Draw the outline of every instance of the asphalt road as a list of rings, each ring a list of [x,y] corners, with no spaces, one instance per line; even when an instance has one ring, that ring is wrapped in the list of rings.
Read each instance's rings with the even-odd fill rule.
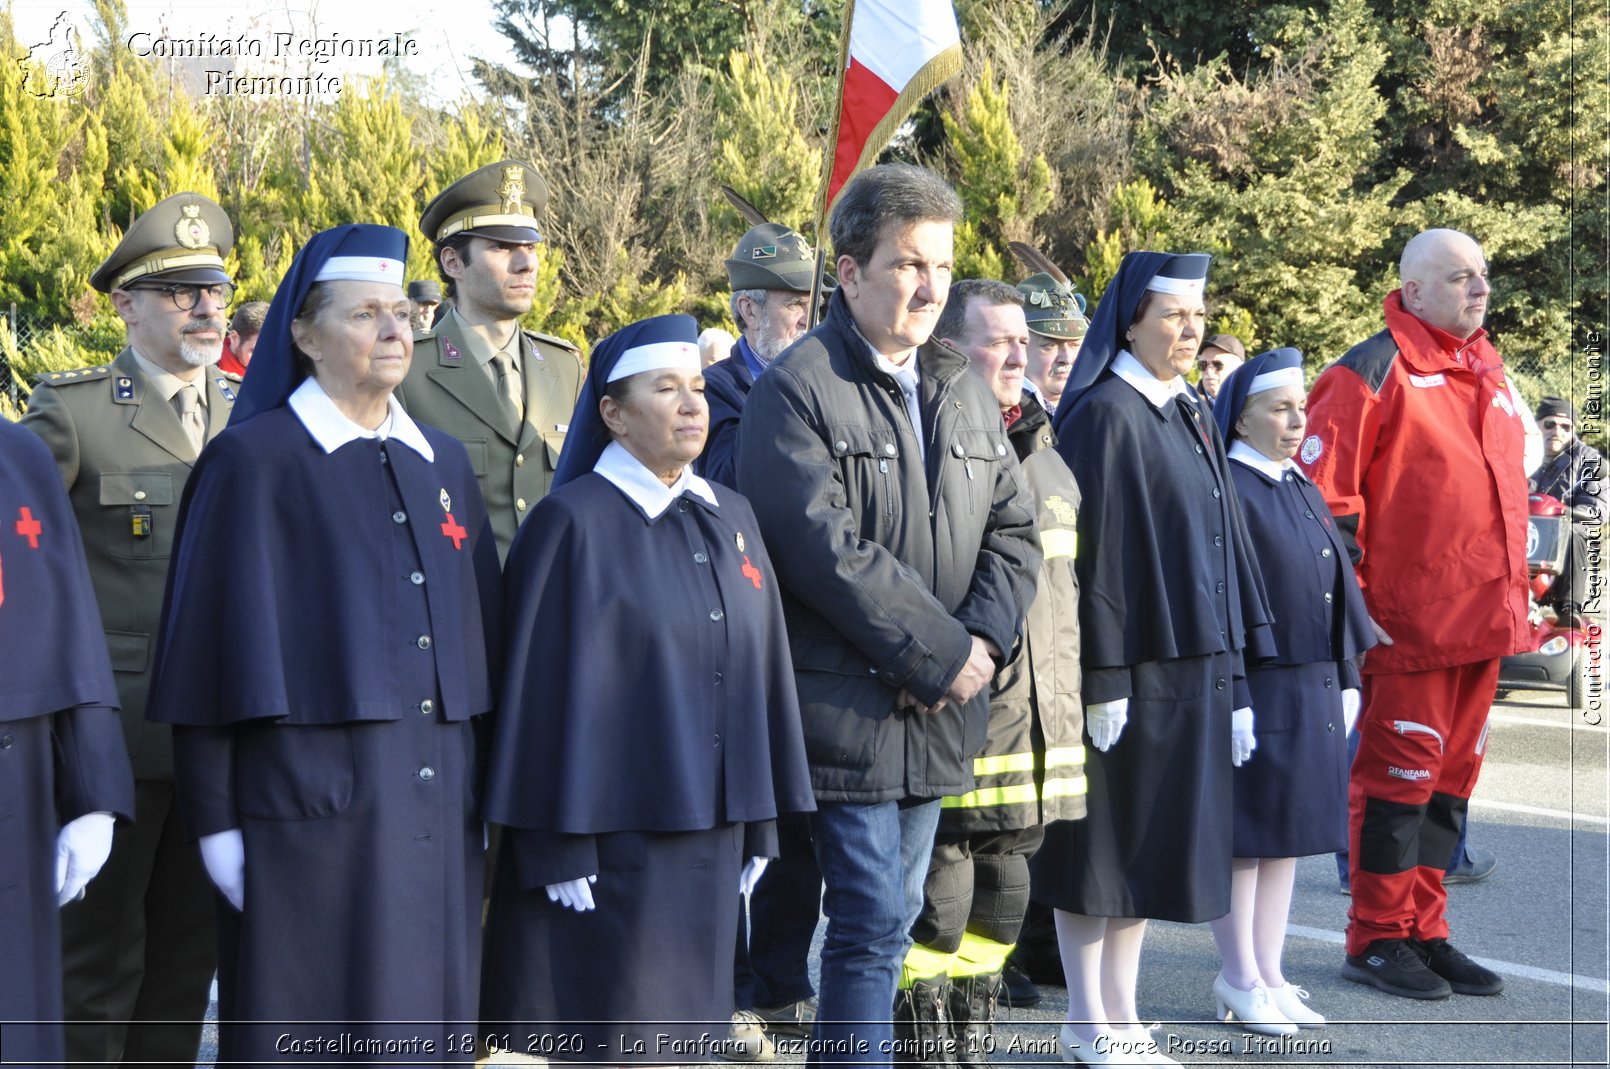
[[[1310,1006],[1330,1019],[1326,1028],[1302,1032],[1294,1041],[1267,1040],[1214,1021],[1211,984],[1219,963],[1206,925],[1152,924],[1141,968],[1139,999],[1142,1014],[1160,1023],[1157,1040],[1185,1066],[1607,1066],[1610,1011],[1610,856],[1610,699],[1598,710],[1569,711],[1560,692],[1526,691],[1512,693],[1496,704],[1485,764],[1472,805],[1473,841],[1499,855],[1499,868],[1486,882],[1450,888],[1451,942],[1505,977],[1504,994],[1489,998],[1461,996],[1430,1003],[1396,998],[1343,980],[1340,971],[1348,899],[1340,894],[1331,857],[1305,858],[1299,865],[1286,958],[1287,979],[1311,992]],[[1032,1010],[1002,1010],[994,1060],[999,1065],[1059,1062],[1054,1036],[1068,1006],[1063,988],[1045,987],[1045,999]],[[774,1065],[802,1061],[785,1050]],[[214,1056],[210,1026],[203,1058]]]

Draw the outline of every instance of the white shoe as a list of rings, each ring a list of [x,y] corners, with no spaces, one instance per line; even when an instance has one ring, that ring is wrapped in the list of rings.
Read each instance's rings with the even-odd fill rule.
[[[1238,1019],[1247,1031],[1274,1036],[1297,1034],[1298,1027],[1277,1008],[1267,987],[1258,979],[1250,991],[1243,991],[1230,986],[1221,973],[1214,979],[1213,990],[1217,1005],[1218,1019],[1227,1022]]]
[[[1142,1029],[1130,1030],[1138,1034],[1132,1041],[1128,1033],[1116,1033],[1120,1043],[1127,1040],[1135,1044],[1130,1048],[1134,1053],[1130,1056],[1136,1058],[1136,1064],[1158,1066],[1181,1067],[1181,1063],[1164,1054],[1156,1041],[1154,1034],[1161,1029],[1160,1024],[1153,1024]]]
[[[1308,991],[1288,982],[1279,987],[1270,988],[1269,993],[1280,1013],[1301,1028],[1319,1028],[1325,1026],[1326,1021],[1323,1016],[1305,1006],[1303,1002],[1310,997]]]
[[[1061,1027],[1059,1034],[1062,1061],[1076,1065],[1141,1065],[1146,1063],[1137,1057],[1113,1053],[1113,1044],[1119,1039],[1115,1034],[1104,1030],[1098,1031],[1094,1040],[1086,1041],[1079,1037],[1073,1030],[1070,1024],[1064,1023]]]

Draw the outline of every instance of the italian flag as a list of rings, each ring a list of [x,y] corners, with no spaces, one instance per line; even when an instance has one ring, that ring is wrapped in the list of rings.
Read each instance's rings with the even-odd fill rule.
[[[841,89],[819,219],[825,222],[840,191],[855,173],[871,164],[922,97],[962,69],[959,31],[951,0],[847,0],[845,18],[846,26]]]

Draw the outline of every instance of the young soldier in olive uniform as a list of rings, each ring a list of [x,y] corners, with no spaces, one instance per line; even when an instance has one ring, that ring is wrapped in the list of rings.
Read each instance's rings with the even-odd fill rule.
[[[233,288],[222,266],[232,244],[232,227],[220,206],[198,194],[181,193],[160,202],[136,220],[112,254],[90,278],[127,324],[128,345],[112,364],[39,376],[22,424],[40,436],[52,452],[76,514],[116,678],[124,730],[136,783],[134,824],[117,826],[110,860],[83,900],[62,909],[67,1056],[71,1062],[140,1062],[194,1065],[214,966],[213,891],[174,803],[170,728],[145,722],[152,645],[160,616],[181,494],[202,445],[226,426],[238,378],[217,370]]]
[[[394,393],[414,419],[446,431],[466,445],[490,515],[500,557],[505,558],[518,526],[549,489],[581,383],[580,352],[565,339],[519,329],[518,319],[532,308],[540,236],[535,223],[547,203],[547,185],[533,169],[518,161],[506,160],[480,169],[450,185],[428,205],[420,221],[421,232],[435,243],[435,256],[454,305],[430,330],[417,333],[410,374]]]

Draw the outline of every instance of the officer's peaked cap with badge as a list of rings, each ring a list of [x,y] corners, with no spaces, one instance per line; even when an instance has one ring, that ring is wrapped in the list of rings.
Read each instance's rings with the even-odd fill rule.
[[[815,265],[815,252],[800,233],[779,223],[768,222],[753,227],[740,239],[731,258],[724,261],[730,286],[734,290],[777,290],[810,293]]]
[[[264,412],[283,405],[305,377],[295,357],[292,326],[315,282],[353,281],[393,284],[402,293],[409,240],[403,230],[379,224],[349,224],[316,233],[298,252],[275,293],[261,331],[252,364],[230,416],[230,426],[236,426]]]
[[[467,235],[504,243],[527,244],[543,241],[536,224],[546,206],[549,192],[546,182],[526,163],[516,160],[504,160],[479,169],[453,183],[439,193],[427,206],[420,220],[420,229],[427,239],[438,245],[455,236]]]
[[[1069,282],[1058,280],[1048,273],[1039,272],[1017,284],[1017,288],[1024,298],[1025,319],[1030,330],[1054,338],[1069,340],[1082,340],[1089,329],[1089,322],[1085,315],[1086,300]]]
[[[224,259],[233,247],[233,228],[223,209],[206,196],[186,191],[164,199],[136,218],[111,254],[91,274],[90,283],[98,292],[109,293],[139,280],[210,285],[232,281],[224,269]]]

